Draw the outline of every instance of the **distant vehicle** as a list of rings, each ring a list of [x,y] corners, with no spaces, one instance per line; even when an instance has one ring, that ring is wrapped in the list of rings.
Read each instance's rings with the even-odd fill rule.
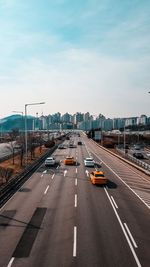
[[[94,167],[95,163],[96,162],[92,159],[94,158],[86,158],[84,161],[84,165],[87,167]]]
[[[104,173],[105,172],[99,171],[93,171],[93,173],[92,171],[90,175],[90,179],[93,185],[94,184],[101,184],[102,185],[107,184],[108,180],[105,176]]]
[[[82,142],[80,141],[78,141],[78,145],[82,145]]]
[[[45,161],[45,165],[46,167],[53,166],[56,164],[55,158],[53,157],[48,157]]]
[[[136,150],[140,150],[141,148],[141,146],[139,145],[134,145],[134,149]]]
[[[137,158],[138,159],[144,159],[144,155],[142,153],[138,152],[134,153],[133,152],[133,157]]]
[[[74,165],[75,163],[74,157],[68,156],[67,156],[64,161],[64,164],[67,165]]]
[[[65,146],[62,144],[61,143],[58,147],[58,149],[65,149]]]
[[[69,146],[69,148],[74,148],[75,147],[73,143],[70,143]]]

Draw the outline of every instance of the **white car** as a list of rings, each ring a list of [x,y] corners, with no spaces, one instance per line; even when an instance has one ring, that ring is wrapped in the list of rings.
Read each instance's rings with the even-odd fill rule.
[[[54,166],[56,162],[55,160],[56,159],[52,157],[48,157],[45,161],[45,166]]]
[[[84,160],[84,165],[88,167],[94,167],[95,163],[96,162],[92,159],[94,158],[87,158],[85,159]]]

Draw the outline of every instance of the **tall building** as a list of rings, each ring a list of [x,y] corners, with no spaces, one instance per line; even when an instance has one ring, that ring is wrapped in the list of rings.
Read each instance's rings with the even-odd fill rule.
[[[140,115],[142,116],[138,117],[137,122],[138,125],[146,125],[147,123],[147,116],[145,115]]]
[[[86,121],[90,120],[90,113],[88,112],[86,112],[83,117],[84,119],[84,121]]]
[[[77,112],[74,116],[74,122],[77,126],[78,123],[83,121],[84,119],[84,114],[83,114],[79,112]]]
[[[69,123],[71,122],[71,115],[68,113],[66,113],[62,115],[61,120],[62,122]]]

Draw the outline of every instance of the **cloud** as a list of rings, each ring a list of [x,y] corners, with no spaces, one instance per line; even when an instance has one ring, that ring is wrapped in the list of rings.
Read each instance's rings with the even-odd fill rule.
[[[80,111],[84,112],[89,111],[96,114],[100,112],[109,117],[117,116],[118,112],[125,115],[139,112],[139,105],[140,107],[141,113],[148,113],[148,107],[141,105],[140,99],[142,95],[140,91],[141,87],[143,87],[142,73],[143,69],[149,64],[149,60],[135,62],[131,60],[114,60],[114,58],[106,57],[90,50],[76,49],[75,48],[60,52],[51,62],[50,57],[46,64],[45,61],[39,60],[33,58],[24,62],[20,62],[17,68],[12,73],[12,80],[3,80],[1,83],[0,90],[4,90],[4,94],[2,98],[2,103],[6,102],[7,98],[13,99],[13,107],[10,109],[24,107],[24,104],[30,102],[45,101],[46,103],[42,109],[47,114],[52,113],[57,111],[75,113],[76,111]],[[132,76],[136,76],[137,83],[135,85],[135,80]],[[147,81],[143,81],[148,85],[149,79],[147,76]],[[136,101],[134,101],[134,95],[136,95]]]

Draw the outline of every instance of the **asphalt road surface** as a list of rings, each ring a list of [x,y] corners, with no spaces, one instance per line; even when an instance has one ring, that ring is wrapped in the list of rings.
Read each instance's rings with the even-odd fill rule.
[[[78,145],[74,148],[58,149],[53,154],[60,163],[54,167],[46,168],[43,164],[5,205],[0,211],[0,267],[76,267],[137,267],[150,267],[150,178],[123,162],[111,155],[106,151],[102,149],[82,134],[79,138],[77,134],[72,136],[75,145],[79,140],[83,142],[83,145]],[[102,168],[109,180],[108,186],[96,186],[92,185],[89,178],[89,173],[94,169],[85,167],[83,161],[85,157],[93,156],[98,166],[101,162]],[[64,158],[69,155],[76,159],[76,165],[72,166],[65,166],[63,162]],[[69,141],[65,141],[66,147]]]

